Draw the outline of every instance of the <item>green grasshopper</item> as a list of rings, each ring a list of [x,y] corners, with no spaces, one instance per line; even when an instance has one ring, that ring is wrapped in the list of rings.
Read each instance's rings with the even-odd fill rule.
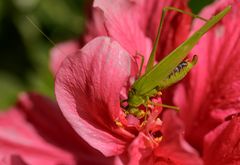
[[[232,9],[230,5],[223,10],[219,13],[208,20],[205,19],[191,13],[189,13],[173,7],[168,7],[163,9],[161,18],[160,23],[158,29],[158,33],[154,43],[153,49],[151,53],[147,64],[146,71],[143,75],[138,78],[131,87],[128,93],[128,99],[121,102],[127,102],[128,105],[124,108],[126,114],[132,114],[138,118],[142,118],[147,113],[139,108],[142,104],[147,108],[149,104],[155,104],[151,100],[151,98],[160,95],[162,90],[179,81],[186,76],[186,75],[197,62],[197,56],[194,56],[191,61],[183,61],[184,59],[195,45],[196,45],[202,36],[211,28],[217,23]],[[201,19],[207,22],[189,38],[185,41],[162,60],[157,64],[153,66],[161,31],[165,14],[167,10],[172,10],[190,15],[191,16]],[[162,105],[164,107],[172,108],[172,106]],[[141,71],[141,65],[140,70]]]

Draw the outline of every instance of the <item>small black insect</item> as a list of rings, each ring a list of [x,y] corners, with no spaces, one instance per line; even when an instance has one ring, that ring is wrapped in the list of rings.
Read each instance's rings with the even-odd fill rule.
[[[185,61],[183,61],[169,74],[168,78],[169,78],[176,73],[181,71],[182,69],[188,65],[189,64]]]

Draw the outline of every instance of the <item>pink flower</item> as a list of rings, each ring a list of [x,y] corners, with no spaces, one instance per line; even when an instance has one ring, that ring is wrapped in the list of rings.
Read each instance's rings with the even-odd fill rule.
[[[181,135],[181,128],[172,130],[171,128],[161,129],[162,123],[158,116],[161,110],[155,110],[150,114],[146,125],[142,128],[140,121],[133,116],[126,115],[120,106],[120,97],[124,98],[126,94],[126,90],[130,83],[132,73],[136,72],[136,66],[133,62],[131,56],[115,41],[106,37],[100,37],[91,41],[86,45],[77,53],[67,58],[63,63],[56,76],[56,82],[55,89],[58,102],[64,115],[78,134],[92,146],[100,151],[106,156],[121,156],[115,160],[125,163],[136,164],[141,159],[143,154],[141,150],[147,150],[144,152],[150,152],[158,146],[162,136],[161,133],[166,134],[166,140],[171,136],[167,142],[162,141],[162,145],[166,144],[166,149],[168,145],[169,152],[180,152],[177,154],[183,154],[182,158],[191,156],[195,159],[190,159],[194,162],[198,160],[196,152],[185,142]],[[171,140],[178,140],[179,145],[173,145]],[[164,157],[163,151],[159,148],[160,155]],[[181,151],[186,149],[186,151],[181,153]],[[167,123],[171,123],[169,119]],[[175,151],[174,147],[179,151]]]
[[[50,100],[37,94],[22,94],[16,106],[10,109],[9,111],[0,113],[0,164],[13,165],[23,165],[30,164],[39,165],[46,164],[48,165],[65,164],[71,165],[76,164],[112,164],[110,159],[104,158],[100,153],[93,149],[80,138],[74,131],[59,111],[58,106]]]
[[[199,60],[198,64],[187,79],[178,88],[175,94],[175,103],[181,107],[180,115],[186,128],[185,133],[185,137],[190,144],[196,148],[203,157],[205,164],[217,164],[221,165],[230,164],[239,164],[240,160],[240,147],[239,143],[240,137],[239,127],[240,99],[240,74],[239,70],[240,62],[239,58],[240,50],[240,30],[239,26],[240,20],[240,5],[239,1],[233,0],[220,0],[203,10],[201,14],[203,17],[208,18],[229,4],[232,4],[232,10],[221,22],[216,25],[214,29],[208,32],[202,39],[197,46],[193,49],[192,54],[199,53]],[[193,31],[194,31],[203,24],[197,20],[194,23]]]
[[[106,0],[96,0],[94,3],[94,21],[90,22],[89,33],[85,38],[90,39],[100,34],[109,36],[97,37],[89,42],[79,51],[69,56],[62,64],[56,76],[55,87],[55,91],[58,103],[64,115],[75,130],[85,141],[108,157],[116,155],[115,164],[140,164],[140,162],[162,163],[201,164],[202,162],[198,154],[190,145],[186,143],[183,137],[183,132],[184,128],[180,121],[173,122],[170,120],[178,120],[175,112],[167,112],[161,121],[159,116],[162,111],[162,107],[153,107],[150,115],[143,121],[135,116],[126,114],[120,106],[120,101],[127,97],[127,93],[137,74],[140,58],[137,53],[143,54],[147,60],[152,48],[153,36],[157,27],[156,23],[160,18],[160,13],[164,5],[174,5],[178,7],[186,7],[186,1],[176,2],[168,0],[166,4],[155,1],[140,1],[118,0],[114,1]],[[163,56],[162,52],[169,52],[181,41],[187,36],[187,31],[190,25],[185,23],[189,18],[172,12],[166,20],[168,27],[164,31],[170,35],[164,35],[161,42],[168,40],[158,55],[158,59]],[[178,27],[183,30],[183,34],[174,26],[170,26],[177,19],[179,22],[184,21],[184,26]],[[151,16],[154,6],[158,15]],[[159,98],[154,101],[161,103],[161,99]],[[173,38],[175,33],[178,39]],[[96,28],[97,34],[93,32]],[[153,29],[148,32],[148,28]],[[144,9],[148,12],[143,13]]]
[[[159,117],[163,109],[154,107],[144,123],[135,116],[126,114],[120,106],[120,100],[126,98],[127,92],[133,82],[138,70],[140,58],[137,53],[143,54],[146,60],[150,53],[161,11],[164,5],[171,6],[181,6],[186,9],[185,1],[178,2],[166,1],[162,2],[152,1],[118,0],[114,1],[106,0],[95,0],[94,7],[93,20],[89,22],[88,33],[85,37],[88,42],[81,50],[70,56],[64,61],[56,76],[56,96],[61,109],[64,115],[75,130],[86,142],[107,156],[116,156],[115,164],[216,164],[239,163],[239,116],[239,91],[239,74],[237,70],[239,64],[237,56],[239,52],[239,29],[237,28],[239,20],[239,2],[232,0],[225,1],[221,0],[206,8],[202,13],[203,17],[208,18],[229,4],[234,4],[232,12],[220,23],[203,38],[199,45],[194,48],[191,54],[199,54],[200,61],[197,67],[185,81],[179,86],[174,94],[174,102],[181,107],[180,119],[174,111],[165,112],[162,118]],[[168,53],[186,38],[190,24],[188,16],[178,20],[179,14],[172,12],[167,19],[163,35],[160,42],[157,60]],[[201,26],[202,22],[195,20],[192,33]],[[172,25],[177,18],[179,29]],[[168,91],[168,95],[172,96],[172,91]],[[157,102],[161,104],[162,100],[158,98]],[[158,14],[151,14],[154,10]],[[100,35],[105,36],[92,39]],[[203,155],[201,160],[199,155]]]
[[[57,72],[63,60],[69,55],[76,52],[77,50],[81,48],[81,42],[77,40],[73,40],[69,41],[64,42],[66,43],[61,43],[59,44],[51,50],[50,54],[51,54],[50,64],[50,68],[53,74],[55,75]]]

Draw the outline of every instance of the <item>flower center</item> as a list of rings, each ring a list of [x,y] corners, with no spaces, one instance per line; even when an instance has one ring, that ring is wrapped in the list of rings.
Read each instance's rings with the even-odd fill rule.
[[[123,111],[126,116],[126,119],[131,118],[136,118],[139,122],[139,123],[142,127],[148,120],[151,115],[152,117],[152,114],[155,114],[155,118],[160,114],[162,110],[161,103],[161,93],[156,94],[156,95],[149,98],[146,98],[143,103],[137,106],[132,106],[128,104],[122,105]]]
[[[146,99],[143,103],[138,105],[139,106],[133,106],[129,105],[127,101],[122,101],[121,105],[123,112],[123,118],[118,120],[115,120],[115,124],[119,127],[124,128],[124,129],[129,131],[137,136],[140,131],[145,133],[151,140],[153,142],[156,144],[160,142],[162,138],[161,128],[162,126],[162,121],[160,118],[162,110],[161,97],[161,92],[158,92],[156,95]]]

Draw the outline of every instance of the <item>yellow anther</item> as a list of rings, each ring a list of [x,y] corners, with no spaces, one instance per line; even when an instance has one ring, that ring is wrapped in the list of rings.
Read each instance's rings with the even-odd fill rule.
[[[120,121],[116,120],[115,119],[115,124],[119,127],[123,127],[122,123]]]
[[[161,136],[162,137],[157,137],[153,139],[158,143],[162,141],[163,137]]]
[[[162,92],[160,91],[158,91],[157,96],[162,96]]]

